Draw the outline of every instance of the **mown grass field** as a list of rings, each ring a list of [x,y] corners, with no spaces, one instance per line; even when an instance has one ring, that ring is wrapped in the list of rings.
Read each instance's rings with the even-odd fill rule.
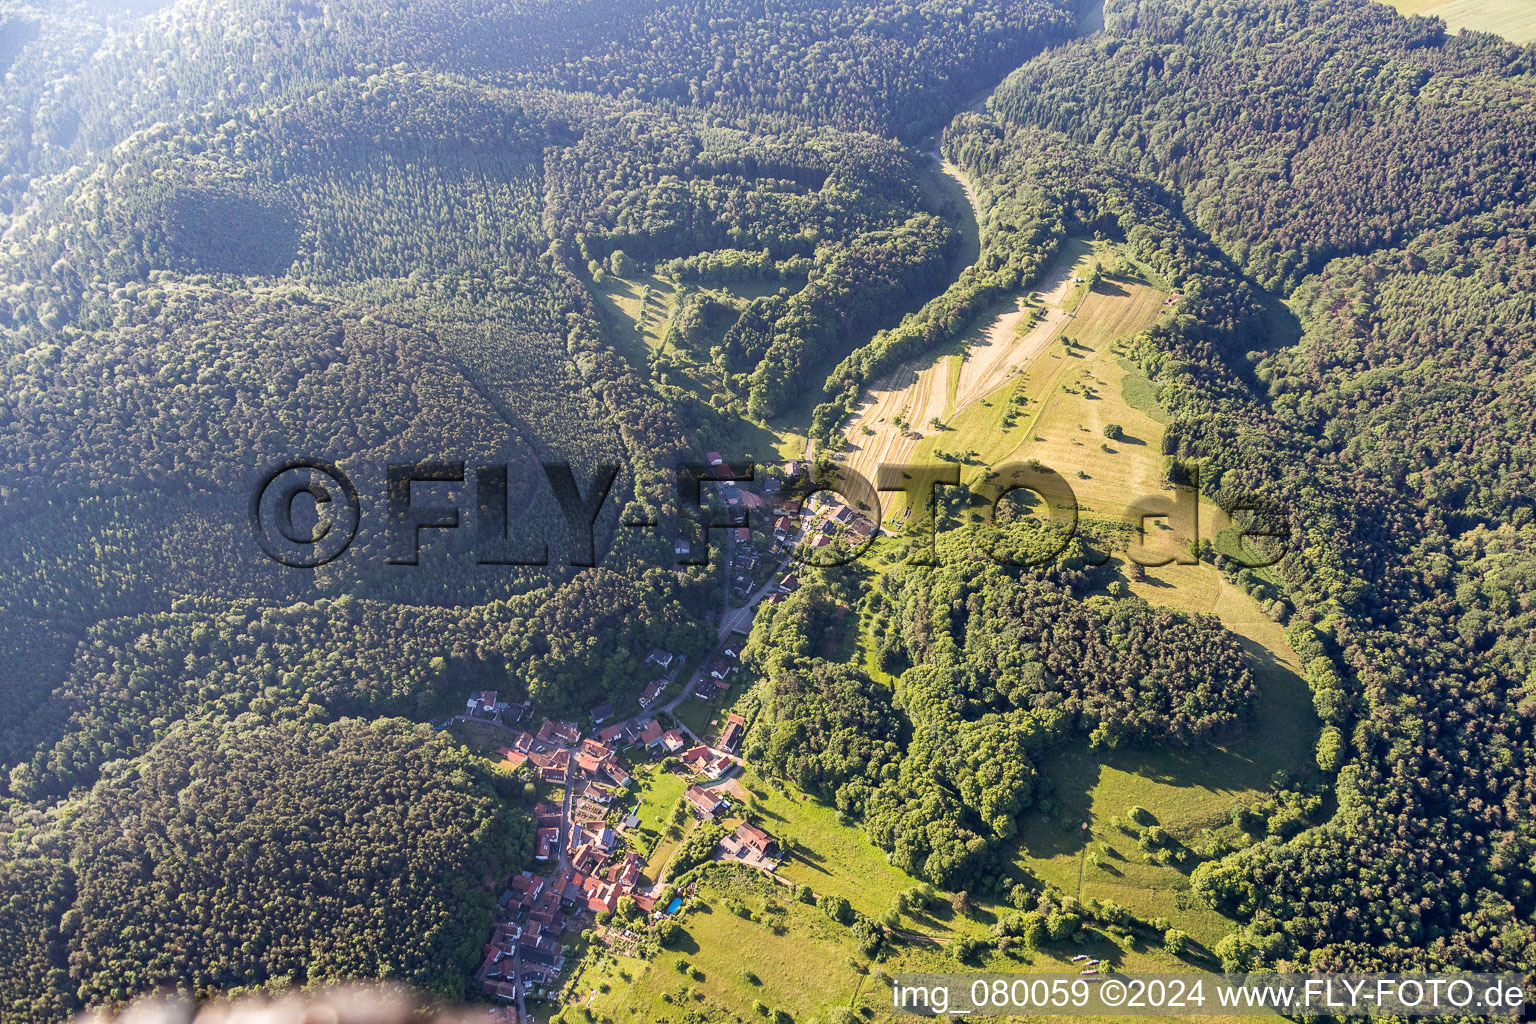
[[[875,917],[889,909],[896,892],[918,885],[918,881],[887,862],[884,853],[871,844],[859,828],[840,825],[836,810],[790,788],[784,793],[770,786],[754,772],[749,771],[744,779],[751,797],[750,806],[761,825],[775,836],[788,841],[791,852],[778,872],[792,881],[808,885],[819,894],[827,893],[845,896],[855,909]]]
[[[640,820],[640,828],[658,834],[662,832],[673,810],[681,799],[686,788],[686,782],[674,773],[652,766],[644,771],[636,773],[634,777],[639,789],[640,802],[637,816]]]
[[[1055,340],[1003,388],[951,416],[944,429],[924,439],[913,452],[918,461],[971,452],[962,468],[962,481],[977,482],[988,469],[1035,459],[1065,477],[1077,496],[1081,516],[1088,518],[1119,519],[1131,498],[1161,494],[1161,423],[1126,400],[1120,385],[1127,372],[1116,355],[1115,342],[1130,337],[1156,320],[1163,308],[1164,294],[1144,284],[1106,280],[1084,297],[1075,317],[1064,323]],[[1104,429],[1113,423],[1122,429],[1120,440],[1106,439]],[[1073,341],[1070,348],[1060,342],[1061,337]]]
[[[647,1022],[676,1017],[689,1009],[728,1011],[744,1018],[759,1018],[752,1008],[755,1002],[786,1011],[797,1021],[814,1020],[836,1007],[853,1004],[857,993],[868,986],[868,979],[848,965],[847,958],[857,951],[847,931],[813,908],[787,899],[748,895],[738,896],[762,922],[739,917],[724,906],[724,893],[706,888],[704,909],[685,915],[685,934],[672,950],[664,950],[651,962],[619,957],[603,970],[583,976],[581,986],[592,1011],[617,1021]],[[633,982],[625,983],[620,972],[631,974]],[[743,972],[751,971],[758,983],[750,982]],[[765,912],[770,903],[778,912]],[[686,962],[688,974],[678,970]]]
[[[1536,41],[1536,0],[1390,0],[1391,4],[1405,15],[1438,16],[1445,21],[1449,30],[1454,32],[1464,29],[1495,33],[1522,45]]]
[[[711,723],[718,716],[717,699],[701,700],[691,696],[671,713],[685,726],[701,739],[707,740],[711,732]],[[701,682],[700,687],[708,686],[713,689],[712,681]]]
[[[1081,942],[1068,941],[1035,951],[1016,946],[1007,953],[993,953],[982,962],[960,963],[943,943],[906,940],[875,961],[862,954],[848,929],[829,920],[816,907],[793,900],[787,888],[770,886],[749,876],[715,874],[699,889],[705,907],[679,916],[685,935],[651,961],[611,955],[584,972],[577,986],[577,1003],[599,1019],[647,1021],[679,1017],[685,1010],[716,1011],[744,1020],[763,1020],[779,1009],[801,1024],[824,1021],[839,1007],[847,1007],[868,1021],[895,1021],[888,984],[874,973],[983,970],[1076,974],[1070,956],[1085,952],[1126,973],[1169,971],[1190,967],[1158,949],[1121,949],[1095,930],[1084,931]],[[728,899],[743,905],[751,917],[739,916],[726,905]],[[765,1015],[753,1008],[760,1003],[769,1012]],[[966,931],[982,927],[968,921]]]

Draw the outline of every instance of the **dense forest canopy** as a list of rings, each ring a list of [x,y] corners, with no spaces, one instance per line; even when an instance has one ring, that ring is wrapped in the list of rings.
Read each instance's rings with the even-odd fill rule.
[[[0,510],[14,527],[0,536],[0,1018],[45,1024],[173,982],[205,991],[387,975],[457,998],[488,927],[493,889],[531,857],[527,794],[425,723],[484,681],[561,716],[640,691],[653,646],[696,660],[711,651],[724,580],[707,568],[674,571],[671,539],[619,526],[679,511],[671,468],[820,402],[801,429],[826,454],[875,381],[966,336],[986,309],[1028,292],[1072,239],[1111,240],[1171,294],[1165,314],[1123,348],[1169,418],[1163,468],[1220,501],[1261,493],[1287,511],[1296,544],[1271,571],[1206,558],[1286,626],[1320,726],[1316,792],[1276,791],[1289,810],[1240,849],[1177,850],[1194,898],[1237,922],[1214,951],[1226,968],[1536,970],[1536,655],[1529,638],[1536,552],[1530,431],[1536,331],[1536,51],[1359,0],[1107,0],[1101,32],[1077,5],[1051,0],[343,0],[191,0],[126,5],[0,2]],[[1221,624],[1109,592],[1080,538],[1052,565],[1017,571],[982,560],[971,526],[949,531],[940,568],[807,573],[802,588],[758,614],[746,655],[755,715],[742,750],[764,775],[812,793],[914,877],[1032,906],[1042,899],[1012,858],[1021,821],[1051,808],[1053,751],[1218,743],[1260,723],[1244,648]],[[503,462],[523,539],[564,547],[563,523],[538,463],[568,461],[583,487],[605,463],[621,467],[596,528],[600,567],[477,567],[434,540],[429,572],[388,572],[383,524],[368,517],[348,559],[298,575],[255,551],[244,524],[248,484],[265,466],[295,455],[330,458],[377,494],[385,461]],[[677,289],[659,355],[605,310],[601,292],[613,281]],[[941,128],[940,149],[975,192],[980,234],[969,266],[956,210],[935,197],[933,158],[912,144]],[[677,351],[709,368],[716,394],[682,388]],[[850,657],[849,618],[863,614],[869,650]]]
[[[1071,18],[1045,1],[906,5],[553,3],[213,1],[187,5],[6,4],[0,18],[8,100],[0,114],[0,361],[0,503],[23,528],[7,534],[0,583],[0,688],[15,711],[0,727],[4,901],[27,909],[6,919],[5,1018],[54,1021],[78,1005],[114,1002],[172,979],[204,990],[384,974],[456,996],[480,941],[489,885],[527,862],[521,793],[494,793],[478,768],[434,739],[350,722],[347,716],[429,718],[461,702],[466,679],[488,680],[556,715],[636,693],[650,679],[641,659],[654,646],[695,658],[708,651],[718,582],[710,571],[672,572],[670,539],[616,533],[619,519],[674,514],[673,463],[723,446],[718,408],[659,387],[610,337],[591,293],[593,264],[634,271],[716,252],[766,253],[783,293],[697,312],[730,331],[719,365],[735,401],[767,412],[818,381],[809,368],[881,324],[938,276],[956,241],[919,184],[921,157],[896,140],[938,127],[968,96],[1065,33]],[[387,572],[385,526],[366,514],[350,558],[301,577],[265,561],[243,532],[245,489],[263,467],[297,455],[329,459],[377,494],[385,462],[429,459],[508,464],[508,504],[524,540],[564,550],[563,524],[537,464],[568,461],[581,485],[605,462],[622,468],[596,528],[603,569],[497,567],[440,557],[429,573]],[[422,803],[387,822],[369,783],[419,789]],[[282,849],[277,834],[315,836],[333,820],[347,825],[309,852]],[[381,870],[421,888],[380,900],[370,892]],[[318,886],[336,895],[307,914],[290,913],[296,894]],[[223,845],[238,818],[248,854],[226,862]],[[189,783],[207,789],[207,813],[177,794]],[[147,849],[176,869],[143,876]]]
[[[747,741],[748,756],[857,819],[898,867],[948,889],[1007,891],[1009,847],[1020,817],[1048,798],[1050,782],[1036,768],[1049,751],[1074,740],[1101,752],[1149,740],[1185,747],[1231,733],[1246,719],[1255,690],[1240,645],[1212,619],[1188,617],[1136,601],[1085,595],[1094,585],[1077,542],[1062,564],[1040,571],[1006,570],[979,554],[975,526],[944,536],[945,565],[886,576],[872,601],[882,622],[879,661],[897,679],[889,688],[856,668],[827,661],[822,655],[849,599],[861,597],[831,570],[761,616],[745,655],[763,674],[762,711]]]
[[[1532,692],[1518,599],[1529,530],[1527,376],[1533,315],[1528,290],[1533,53],[1478,34],[1447,37],[1438,23],[1402,19],[1380,6],[1146,1],[1108,5],[1104,37],[1072,44],[1029,63],[999,90],[988,148],[974,149],[975,129],[952,142],[980,168],[1006,156],[1008,137],[1048,131],[1168,190],[1175,210],[1224,249],[1170,278],[1186,288],[1181,316],[1143,338],[1138,357],[1174,414],[1170,452],[1203,463],[1202,478],[1214,493],[1261,490],[1283,495],[1304,544],[1276,568],[1324,731],[1318,763],[1338,772],[1338,815],[1293,839],[1275,838],[1195,873],[1198,893],[1249,923],[1220,950],[1229,967],[1299,963],[1318,967],[1429,968],[1480,962],[1529,971],[1536,948],[1533,822]],[[1250,300],[1224,311],[1209,287],[1227,259],[1292,300],[1295,324]],[[1067,121],[1059,104],[1070,80],[1075,113]]]

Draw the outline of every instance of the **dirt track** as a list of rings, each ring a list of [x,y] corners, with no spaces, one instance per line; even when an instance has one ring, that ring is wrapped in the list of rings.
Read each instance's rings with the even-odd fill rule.
[[[999,315],[988,324],[977,341],[971,344],[965,354],[954,404],[956,412],[987,396],[1003,385],[1013,373],[1035,359],[1055,337],[1069,317],[1069,312],[1061,307],[1072,289],[1074,260],[1066,255],[1050,266],[1042,277],[1040,291],[1045,309],[1043,317],[1021,336],[1017,329],[1030,313],[1022,298],[1017,301],[1013,309]]]

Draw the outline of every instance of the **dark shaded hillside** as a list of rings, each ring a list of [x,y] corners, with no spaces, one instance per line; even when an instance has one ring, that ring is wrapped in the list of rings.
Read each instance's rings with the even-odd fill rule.
[[[1440,22],[1403,18],[1384,5],[1357,0],[1344,4],[1272,3],[1252,5],[1212,0],[1196,3],[1108,3],[1105,35],[1067,45],[1011,76],[997,91],[993,107],[1001,118],[1062,131],[1113,156],[1116,161],[1177,189],[1194,224],[1224,242],[1259,283],[1286,292],[1332,257],[1397,244],[1421,231],[1484,212],[1515,220],[1528,218],[1536,143],[1529,130],[1535,52],[1480,34],[1446,35]]]

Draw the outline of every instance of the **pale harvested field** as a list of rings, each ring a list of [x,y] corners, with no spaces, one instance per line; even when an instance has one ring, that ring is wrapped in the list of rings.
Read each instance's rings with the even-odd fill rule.
[[[874,483],[880,466],[909,462],[932,438],[945,432],[933,429],[934,418],[944,423],[1003,388],[1043,353],[1071,321],[1072,311],[1064,305],[1077,299],[1072,278],[1082,270],[1089,251],[1085,244],[1074,242],[1043,274],[1038,289],[1045,308],[1044,317],[1022,334],[1019,329],[1031,312],[1024,295],[982,317],[979,326],[957,345],[963,352],[929,357],[924,365],[906,365],[875,384],[844,433],[848,447],[842,463],[854,474]],[[881,499],[886,518],[896,511],[900,495],[886,495]]]
[[[933,418],[946,419],[949,412],[950,366],[954,356],[944,356],[920,370],[905,366],[873,392],[847,431],[849,450],[843,465],[874,484],[879,466],[908,462],[917,444],[931,429],[928,425]],[[900,418],[906,426],[897,426],[892,418]],[[874,430],[874,434],[865,434],[864,427]]]
[[[1465,29],[1496,33],[1516,43],[1524,45],[1536,41],[1536,0],[1392,0],[1392,5],[1405,15],[1438,16],[1445,21],[1452,33]]]
[[[1045,311],[1043,317],[1020,336],[1018,331],[1029,315],[1030,308],[1022,296],[1016,301],[1014,307],[999,315],[988,324],[977,341],[970,345],[964,355],[955,402],[956,410],[962,409],[994,392],[1009,380],[1021,366],[1035,359],[1057,335],[1070,316],[1064,305],[1072,289],[1076,260],[1069,254],[1056,261],[1042,277],[1040,292]]]
[[[1087,296],[1074,319],[1060,332],[1082,343],[1070,356],[1057,345],[1036,358],[1029,368],[1028,393],[1035,397],[1034,414],[1013,448],[993,464],[1037,459],[1069,479],[1085,516],[1104,519],[1119,518],[1131,500],[1162,494],[1160,449],[1164,428],[1147,414],[1129,407],[1119,397],[1124,372],[1109,350],[1113,341],[1132,336],[1154,322],[1162,311],[1164,294],[1146,285],[1115,282],[1116,295],[1097,290]],[[1111,422],[1122,427],[1125,437],[1122,441],[1107,442],[1102,432]],[[1092,400],[1062,390],[1063,386],[1075,388],[1092,387],[1099,397]]]

